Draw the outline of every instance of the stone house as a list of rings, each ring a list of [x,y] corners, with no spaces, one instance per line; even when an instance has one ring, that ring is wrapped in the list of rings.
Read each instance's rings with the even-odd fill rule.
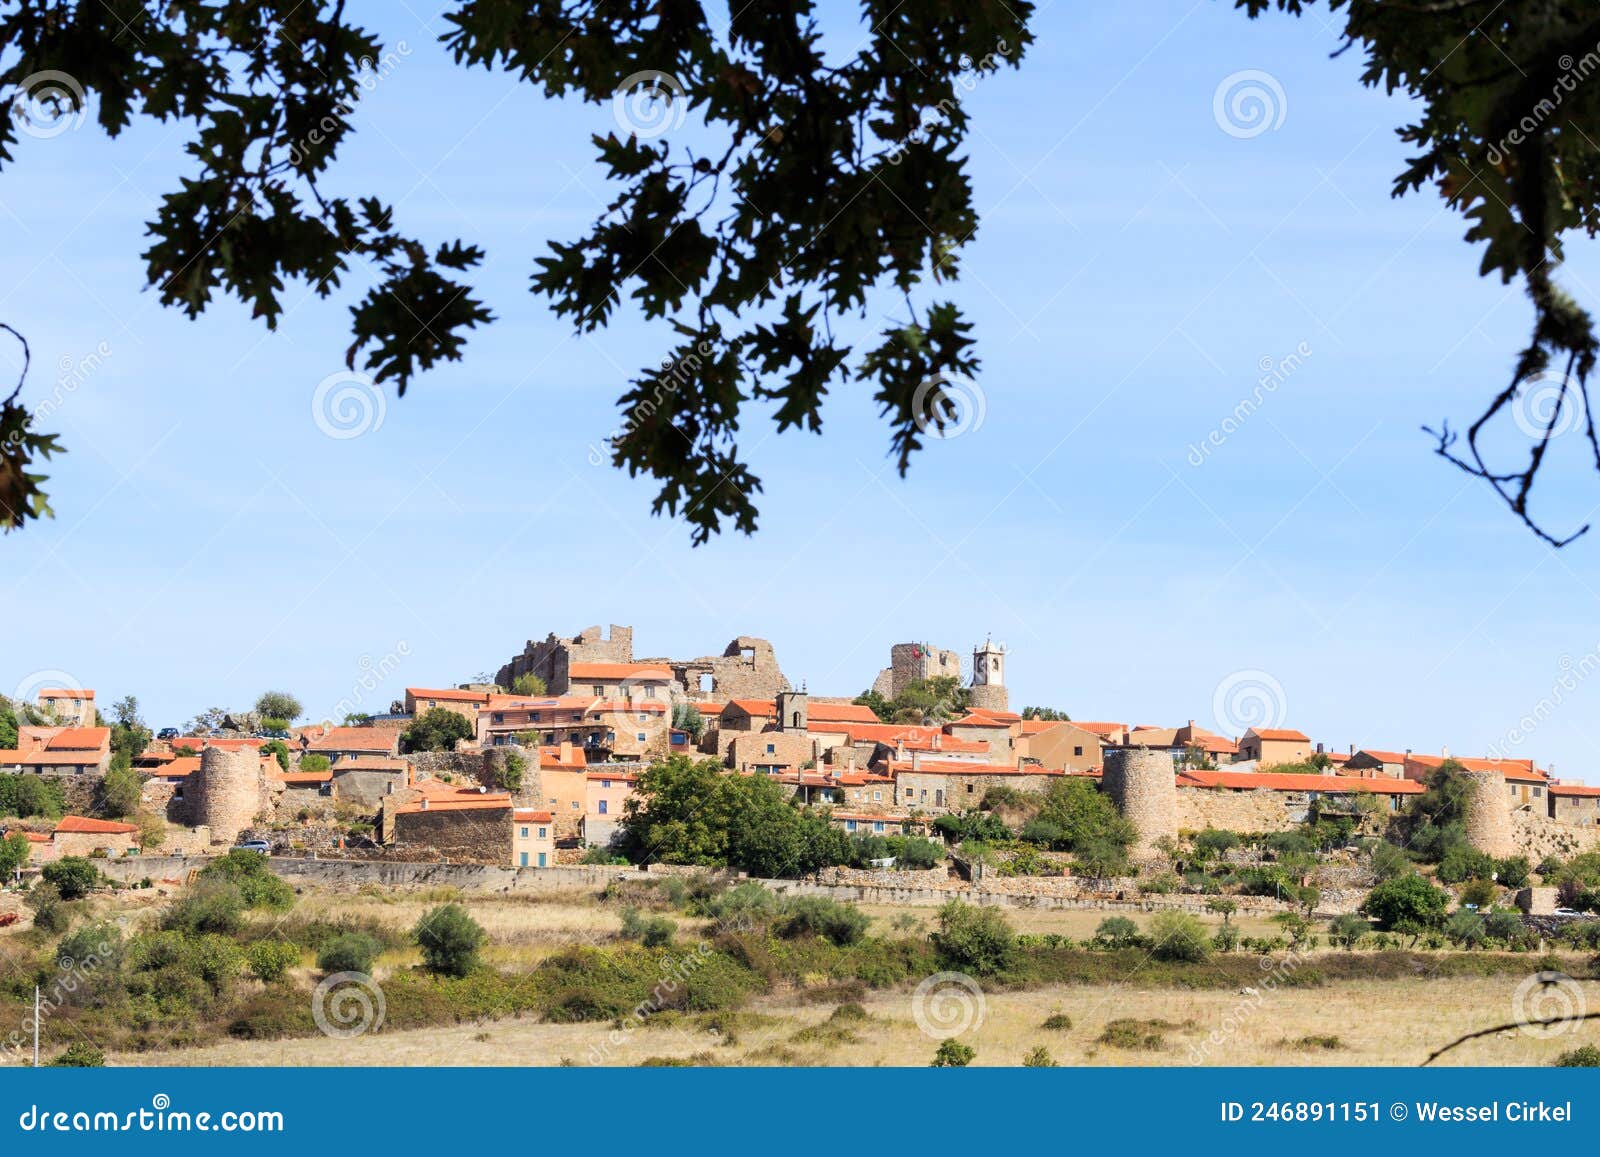
[[[598,699],[644,700],[651,702],[670,702],[674,680],[670,670],[659,664],[647,663],[574,663],[569,666],[569,686],[565,694],[574,697],[591,696]]]
[[[405,789],[411,781],[411,766],[404,758],[358,754],[349,756],[332,765],[326,773],[296,773],[302,775],[325,775],[330,792],[336,799],[368,808],[375,808],[383,797]],[[299,784],[310,784],[310,780],[300,779]]]
[[[72,856],[100,856],[115,858],[139,854],[141,850],[139,828],[133,824],[69,815],[59,821],[51,835],[53,858]]]
[[[62,724],[71,727],[89,727],[94,725],[97,717],[94,691],[89,689],[69,688],[44,688],[39,691],[36,701],[37,708]]]
[[[1405,778],[1423,783],[1448,759],[1460,764],[1464,770],[1472,772],[1496,772],[1504,778],[1512,808],[1525,808],[1536,814],[1546,815],[1549,807],[1546,792],[1550,784],[1549,774],[1535,767],[1532,759],[1489,759],[1451,756],[1447,754],[1435,755],[1408,754],[1405,766]]]
[[[362,757],[377,758],[392,758],[397,757],[402,726],[366,726],[332,727],[312,737],[310,732],[304,733],[302,738],[305,753],[324,755],[335,768],[343,761]]]
[[[963,811],[978,807],[990,787],[1004,786],[1026,792],[1044,792],[1050,783],[1067,773],[1059,769],[1047,769],[1031,766],[1019,769],[983,763],[928,762],[917,759],[911,763],[891,762],[887,769],[893,777],[896,807],[902,809],[916,809],[927,812]]]
[[[1551,784],[1548,789],[1548,817],[1557,821],[1574,826],[1589,827],[1600,825],[1600,787],[1574,784]]]
[[[590,767],[585,774],[586,799],[581,832],[584,842],[591,845],[606,846],[610,844],[624,814],[627,801],[633,796],[639,776],[624,765]]]
[[[817,758],[817,744],[806,732],[773,731],[736,734],[731,741],[726,762],[738,772],[757,772],[774,775],[800,771],[810,764],[814,766]]]
[[[1239,741],[1239,761],[1244,762],[1253,761],[1261,768],[1284,764],[1304,763],[1309,760],[1312,753],[1310,738],[1299,730],[1272,728],[1250,728]]]
[[[553,818],[548,811],[518,808],[513,810],[512,858],[511,863],[513,867],[544,867],[553,866],[555,862],[555,850]]]
[[[535,699],[495,696],[478,720],[478,741],[483,747],[524,744],[531,739],[546,746],[569,744],[598,761],[613,759],[648,761],[666,756],[670,747],[671,703],[665,700],[592,699],[569,697]]]
[[[433,689],[406,687],[404,704],[405,714],[415,717],[435,708],[441,708],[452,711],[475,723],[479,710],[487,706],[490,693],[461,689]]]
[[[830,822],[851,835],[872,835],[891,836],[912,833],[920,834],[926,831],[926,823],[911,820],[902,815],[893,815],[877,812],[863,812],[836,810],[831,813]]]
[[[1406,778],[1406,765],[1411,753],[1407,752],[1363,748],[1357,750],[1344,761],[1342,773],[1367,777],[1380,776],[1388,778]]]
[[[1017,756],[1014,746],[1014,730],[1019,735],[1021,731],[1021,717],[1013,715],[1009,720],[999,713],[973,711],[962,718],[945,725],[944,731],[956,739],[985,744],[988,752],[988,762],[997,765],[1015,766]]]
[[[380,835],[386,845],[421,856],[470,863],[505,865],[513,863],[513,807],[509,793],[492,791],[479,787],[459,787],[434,780],[424,780],[385,798],[380,805]]]

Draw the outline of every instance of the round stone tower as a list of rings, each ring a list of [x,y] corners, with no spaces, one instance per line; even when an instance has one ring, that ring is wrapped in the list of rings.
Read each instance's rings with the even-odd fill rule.
[[[258,751],[248,746],[233,750],[207,746],[202,752],[200,768],[190,776],[185,793],[189,797],[190,813],[194,824],[209,826],[212,842],[232,843],[242,830],[250,826],[261,808],[263,782]]]
[[[1507,786],[1504,778],[1498,771],[1466,771],[1461,775],[1473,787],[1466,806],[1465,825],[1467,839],[1472,846],[1482,852],[1501,859],[1517,853]]]
[[[1154,845],[1161,837],[1175,837],[1177,833],[1175,769],[1172,757],[1167,750],[1135,747],[1106,751],[1102,785],[1118,809],[1133,824],[1138,838],[1130,853],[1135,859],[1147,859],[1158,855]]]

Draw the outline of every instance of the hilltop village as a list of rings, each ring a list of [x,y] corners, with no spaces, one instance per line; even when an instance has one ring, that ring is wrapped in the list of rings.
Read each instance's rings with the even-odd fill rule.
[[[39,861],[91,851],[112,858],[150,849],[204,854],[251,840],[278,854],[457,862],[535,868],[574,862],[613,847],[644,770],[674,756],[714,761],[730,775],[766,777],[794,801],[850,835],[933,834],[940,821],[1076,780],[1106,796],[1133,827],[1132,859],[1150,858],[1181,831],[1286,832],[1321,816],[1351,816],[1375,831],[1419,794],[1449,756],[1378,748],[1331,751],[1292,727],[1264,727],[1225,737],[1188,721],[1176,727],[1071,719],[1053,710],[1013,711],[1007,697],[1004,646],[975,646],[968,671],[956,652],[921,643],[896,644],[869,691],[855,696],[822,695],[792,686],[763,638],[737,637],[718,654],[688,660],[635,657],[632,628],[617,625],[532,641],[500,668],[494,683],[409,688],[389,713],[312,726],[217,713],[181,735],[169,729],[123,757],[138,782],[138,804],[108,818],[103,783],[113,767],[113,732],[88,689],[48,687],[31,703],[11,705],[18,719],[14,749],[0,750],[0,772],[55,781],[73,810],[48,822],[16,821]],[[1600,832],[1600,788],[1562,784],[1528,760],[1452,759],[1474,794],[1465,830],[1470,844],[1493,857],[1589,849]]]

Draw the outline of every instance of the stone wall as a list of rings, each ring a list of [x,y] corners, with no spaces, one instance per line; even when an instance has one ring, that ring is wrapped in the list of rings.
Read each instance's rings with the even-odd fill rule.
[[[551,694],[563,694],[569,685],[568,668],[571,663],[632,663],[632,627],[612,624],[608,634],[603,634],[599,625],[589,627],[566,639],[551,633],[543,641],[528,640],[522,653],[500,668],[495,681],[508,690],[519,675],[531,673],[544,680]]]
[[[1477,849],[1497,857],[1516,855],[1517,847],[1512,825],[1507,785],[1503,775],[1494,771],[1464,771],[1460,774],[1471,787],[1466,809],[1465,824],[1467,839]]]
[[[729,643],[721,655],[700,657],[692,660],[652,659],[647,661],[668,666],[688,699],[713,698],[720,701],[735,699],[771,700],[791,686],[782,672],[770,641],[756,637],[740,636]],[[711,685],[708,690],[701,687],[701,676],[710,676]]]
[[[208,826],[215,842],[230,843],[261,814],[271,809],[257,751],[247,747],[235,750],[208,746],[202,751],[200,767],[188,776],[183,788],[191,824]]]
[[[874,683],[873,689],[886,698],[895,699],[911,682],[939,676],[953,676],[959,683],[962,676],[960,654],[954,651],[941,649],[925,643],[898,643],[891,647],[891,665],[881,671]]]
[[[392,818],[393,845],[398,854],[422,853],[430,856],[476,864],[509,865],[512,859],[512,808],[504,808],[442,809],[396,812]]]
[[[1302,792],[1280,792],[1263,789],[1252,791],[1199,787],[1183,787],[1176,790],[1175,806],[1177,827],[1183,831],[1198,831],[1210,828],[1229,830],[1240,833],[1268,832],[1289,830],[1304,821],[1309,811],[1309,796]]]
[[[1526,855],[1536,865],[1547,856],[1554,855],[1566,858],[1578,853],[1600,849],[1600,828],[1578,826],[1560,822],[1545,815],[1520,809],[1513,811],[1507,808],[1511,843],[1517,854]]]

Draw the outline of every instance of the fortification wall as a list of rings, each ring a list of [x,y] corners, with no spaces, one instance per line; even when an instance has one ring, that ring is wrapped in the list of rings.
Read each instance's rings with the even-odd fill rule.
[[[1466,806],[1465,827],[1468,841],[1479,850],[1497,857],[1507,857],[1517,853],[1517,845],[1512,824],[1507,785],[1503,776],[1496,771],[1463,771],[1462,776],[1472,789]]]
[[[1182,787],[1175,791],[1176,828],[1183,831],[1199,831],[1209,827],[1243,833],[1266,832],[1289,830],[1305,820],[1309,812],[1309,796],[1302,792],[1285,793],[1266,790],[1244,791],[1199,787]]]
[[[1518,854],[1526,855],[1536,865],[1547,856],[1554,855],[1566,858],[1582,852],[1600,850],[1600,827],[1590,826],[1582,827],[1552,819],[1545,815],[1519,809],[1509,813],[1512,844]]]
[[[260,815],[271,808],[257,752],[251,748],[229,749],[208,746],[202,751],[200,767],[188,777],[185,787],[185,797],[190,810],[190,823],[208,827],[214,842],[230,843]]]
[[[908,685],[915,681],[940,676],[954,677],[958,682],[962,679],[961,658],[958,652],[938,648],[926,643],[897,643],[890,648],[891,665],[881,671],[874,683],[874,690],[887,698],[893,699],[903,692]]]
[[[1130,853],[1136,858],[1147,859],[1158,855],[1155,845],[1161,838],[1176,836],[1178,828],[1175,778],[1172,757],[1162,749],[1128,748],[1108,752],[1102,779],[1103,788],[1137,831],[1137,840]]]

